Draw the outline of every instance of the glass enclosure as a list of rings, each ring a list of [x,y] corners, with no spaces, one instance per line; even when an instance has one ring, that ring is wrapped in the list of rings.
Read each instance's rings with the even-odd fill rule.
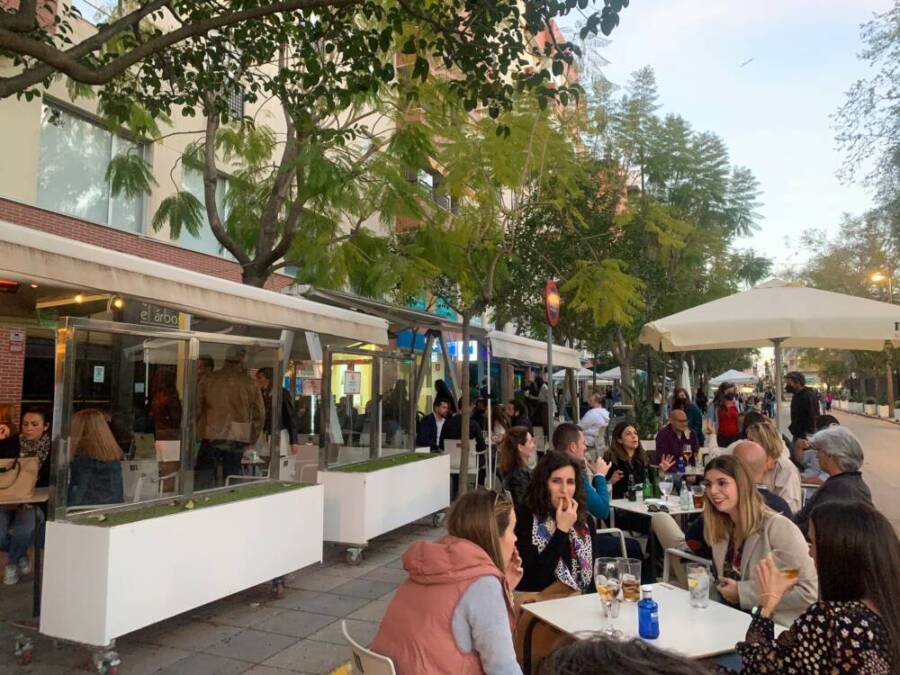
[[[328,466],[336,466],[413,450],[415,437],[415,409],[411,402],[414,367],[413,359],[409,355],[371,351],[363,349],[345,349],[327,352],[325,356],[326,396],[322,415],[325,441],[325,461]]]
[[[265,384],[281,382],[282,346],[279,341],[166,329],[87,319],[67,318],[58,332],[53,438],[51,498],[55,517],[62,520],[73,513],[192,495],[196,491],[246,482],[247,478],[278,477],[279,457],[288,451],[280,436],[282,387]]]

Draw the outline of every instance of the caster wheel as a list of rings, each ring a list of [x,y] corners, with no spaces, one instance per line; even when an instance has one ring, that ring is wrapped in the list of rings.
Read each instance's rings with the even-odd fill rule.
[[[433,526],[436,528],[442,527],[444,525],[446,518],[446,512],[443,511],[433,514],[432,519]]]
[[[121,664],[121,660],[116,652],[112,651],[101,654],[94,655],[94,663],[96,671],[99,675],[118,675]]]
[[[285,594],[285,587],[283,582],[273,582],[271,589],[271,595],[276,599],[282,599]]]
[[[362,560],[362,549],[356,548],[351,548],[346,550],[346,560],[347,564],[355,566],[360,564]]]
[[[33,654],[33,642],[30,638],[20,635],[16,637],[15,652],[16,659],[18,664],[24,666],[28,665],[32,662]]]

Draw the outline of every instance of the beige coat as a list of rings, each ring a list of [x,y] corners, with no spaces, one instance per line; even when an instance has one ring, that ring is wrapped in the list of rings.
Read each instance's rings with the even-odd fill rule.
[[[763,480],[770,491],[784,499],[794,514],[798,513],[802,507],[802,493],[800,473],[791,460],[786,447],[770,472],[766,473]]]
[[[198,383],[198,417],[199,435],[202,440],[215,440],[230,441],[249,445],[255,442],[262,430],[265,418],[264,404],[261,392],[254,380],[237,365],[226,363],[221,369],[207,375]]]
[[[756,580],[756,567],[760,560],[771,553],[778,569],[796,569],[800,572],[797,584],[782,600],[776,609],[773,618],[775,622],[783,626],[789,626],[812,604],[818,600],[818,580],[814,562],[810,556],[807,542],[799,529],[792,521],[781,515],[767,510],[762,526],[745,540],[743,547],[740,572],[742,580],[738,582],[739,604],[742,609],[748,609],[761,604]],[[722,578],[728,541],[724,540],[712,545],[713,560],[718,576]]]

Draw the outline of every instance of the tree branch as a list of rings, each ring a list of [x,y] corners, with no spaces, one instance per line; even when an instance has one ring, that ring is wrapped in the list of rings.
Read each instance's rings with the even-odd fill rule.
[[[38,26],[36,0],[20,0],[18,8],[15,12],[0,9],[0,27],[12,31],[26,33],[34,31]]]

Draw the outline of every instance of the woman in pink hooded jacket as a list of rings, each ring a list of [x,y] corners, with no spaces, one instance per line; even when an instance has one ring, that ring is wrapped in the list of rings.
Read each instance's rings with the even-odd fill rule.
[[[515,515],[512,502],[507,496],[480,489],[462,496],[452,506],[447,520],[448,536],[433,542],[415,542],[402,557],[409,578],[400,587],[388,608],[371,648],[393,660],[398,675],[436,674],[459,675],[521,675],[513,644],[514,614],[511,589],[516,587],[524,572],[515,545]]]

